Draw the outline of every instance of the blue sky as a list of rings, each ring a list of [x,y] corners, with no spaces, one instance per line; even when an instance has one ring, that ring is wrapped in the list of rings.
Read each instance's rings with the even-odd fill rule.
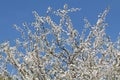
[[[45,16],[45,13],[47,9],[47,7],[51,6],[54,10],[58,9],[59,8],[63,8],[63,6],[65,3],[69,5],[70,8],[73,7],[81,8],[81,11],[71,14],[70,13],[73,23],[73,24],[77,30],[81,30],[81,29],[83,25],[83,18],[86,17],[92,23],[90,24],[95,24],[97,19],[98,14],[104,11],[107,6],[110,6],[110,11],[107,16],[106,19],[106,21],[109,25],[106,30],[107,34],[111,36],[111,37],[114,42],[117,38],[118,34],[120,31],[120,0],[0,0],[0,43],[1,43],[8,40],[12,41],[21,36],[19,34],[13,27],[13,24],[16,24],[20,26],[23,22],[28,22],[28,23],[33,21],[34,19],[32,12],[34,10],[35,10],[41,15]]]

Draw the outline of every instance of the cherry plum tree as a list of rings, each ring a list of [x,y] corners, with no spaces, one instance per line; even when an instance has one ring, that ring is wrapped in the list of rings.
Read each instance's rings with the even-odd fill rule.
[[[6,42],[0,44],[0,77],[6,80],[120,80],[120,38],[119,36],[117,42],[112,42],[109,36],[106,34],[105,29],[107,25],[106,21],[105,23],[105,18],[109,10],[109,7],[104,10],[102,14],[99,15],[95,25],[91,25],[87,18],[84,19],[85,25],[85,26],[82,32],[80,32],[73,27],[72,21],[69,15],[69,13],[81,10],[78,8],[68,8],[67,4],[65,4],[63,8],[63,9],[54,10],[50,7],[49,6],[45,16],[41,16],[35,11],[33,11],[33,12],[35,19],[33,22],[29,23],[24,22],[21,27],[14,25],[15,29],[19,31],[21,34],[21,38],[17,38],[15,41],[15,45],[11,47],[10,41],[6,41]],[[61,19],[55,20],[52,19],[51,15],[55,16],[56,17],[57,16]]]

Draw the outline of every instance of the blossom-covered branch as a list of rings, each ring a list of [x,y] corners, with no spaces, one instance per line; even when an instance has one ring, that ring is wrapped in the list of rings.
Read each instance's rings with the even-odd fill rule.
[[[16,25],[13,26],[20,32],[22,37],[15,40],[15,45],[13,46],[12,47],[9,41],[0,44],[0,77],[5,79],[18,80],[114,80],[119,80],[120,78],[120,36],[116,42],[112,42],[109,36],[105,33],[105,29],[107,25],[107,23],[105,23],[105,18],[110,8],[106,8],[104,12],[100,15],[99,16],[97,21],[95,25],[91,25],[87,18],[84,19],[85,23],[85,27],[81,33],[73,27],[72,21],[69,15],[70,12],[74,12],[80,10],[79,8],[68,8],[67,4],[65,4],[63,8],[64,9],[59,9],[55,11],[50,7],[49,6],[45,16],[41,16],[35,11],[33,11],[34,17],[35,15],[35,20],[30,24],[29,24],[25,22],[21,28]],[[51,15],[58,16],[60,16],[60,20],[58,20],[59,24],[58,24],[52,19]],[[87,30],[89,34],[87,36],[86,32]],[[12,70],[9,70],[9,67],[12,67]]]

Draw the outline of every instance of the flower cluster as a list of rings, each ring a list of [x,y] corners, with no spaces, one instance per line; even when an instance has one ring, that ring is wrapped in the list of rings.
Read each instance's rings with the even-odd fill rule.
[[[9,41],[0,44],[0,77],[5,79],[14,80],[116,80],[120,79],[120,38],[119,36],[117,42],[112,42],[109,36],[105,33],[105,29],[107,25],[107,23],[105,23],[105,18],[109,10],[109,8],[105,9],[105,10],[100,16],[99,14],[98,20],[95,25],[91,25],[87,19],[86,18],[84,19],[85,23],[85,27],[82,32],[81,34],[75,29],[74,29],[70,16],[68,15],[70,12],[74,12],[80,10],[79,8],[73,8],[69,9],[67,5],[66,3],[63,8],[64,9],[59,9],[55,11],[50,7],[48,7],[47,14],[48,15],[43,16],[39,16],[39,15],[36,11],[32,11],[35,17],[35,21],[34,21],[30,24],[29,24],[25,22],[21,28],[16,25],[13,26],[20,32],[22,37],[15,40],[15,45],[11,46]],[[59,24],[53,21],[50,15],[55,15],[60,17]],[[86,33],[87,30],[89,34],[87,36]]]

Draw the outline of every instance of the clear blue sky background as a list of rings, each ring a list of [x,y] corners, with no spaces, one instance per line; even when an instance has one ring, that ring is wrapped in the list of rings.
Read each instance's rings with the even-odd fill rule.
[[[84,17],[88,17],[86,18],[92,23],[90,24],[95,24],[95,23],[97,19],[97,15],[98,17],[99,13],[103,12],[106,7],[109,6],[110,6],[110,11],[106,18],[106,22],[110,24],[109,25],[106,30],[107,34],[111,36],[111,37],[114,42],[117,38],[118,34],[120,31],[120,0],[0,0],[0,43],[4,42],[4,41],[8,40],[12,41],[17,38],[20,37],[19,33],[13,28],[13,24],[21,25],[24,21],[28,22],[32,22],[34,18],[32,12],[34,10],[36,10],[39,14],[44,16],[48,6],[50,6],[54,9],[63,8],[63,6],[66,2],[68,4],[70,8],[72,7],[76,7],[81,8],[81,11],[71,14],[70,14],[72,18],[73,24],[74,25],[76,29],[81,30],[81,28],[83,25],[83,21],[82,21]]]

